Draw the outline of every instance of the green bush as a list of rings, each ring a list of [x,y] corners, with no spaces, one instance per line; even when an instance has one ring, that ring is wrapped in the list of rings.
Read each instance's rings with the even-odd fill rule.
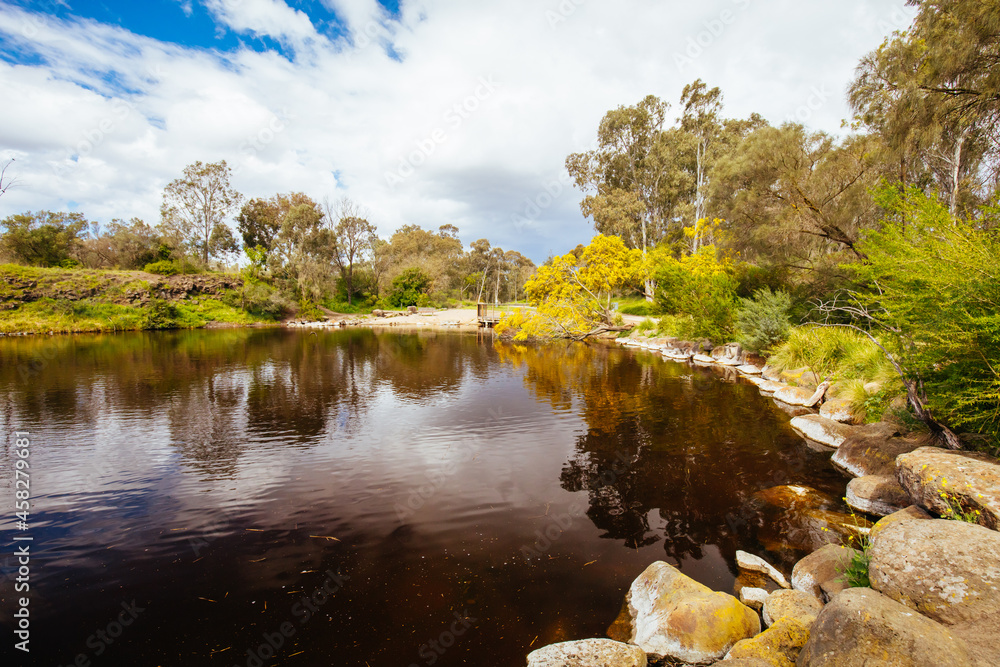
[[[275,288],[265,283],[247,280],[241,290],[230,290],[222,297],[222,302],[232,307],[241,309],[251,314],[273,320],[279,320],[292,310],[292,304]]]
[[[409,268],[393,279],[387,300],[390,305],[397,308],[404,308],[409,306],[428,305],[430,300],[426,293],[432,282],[425,272],[418,268]]]
[[[911,381],[926,391],[928,404],[935,417],[954,428],[981,434],[985,439],[984,450],[1000,448],[1000,279],[1000,235],[997,230],[998,211],[987,209],[982,219],[968,221],[952,218],[946,205],[915,190],[902,195],[897,188],[887,188],[879,194],[879,204],[890,213],[881,230],[866,232],[858,246],[868,260],[850,267],[862,282],[879,287],[857,296],[857,305],[873,315],[875,324],[896,340],[900,359]]]
[[[707,338],[716,342],[722,342],[728,339],[732,332],[733,313],[736,300],[737,279],[732,275],[729,265],[716,259],[714,247],[705,247],[700,253],[677,260],[669,259],[662,262],[657,269],[655,301],[659,311],[676,317],[676,336],[686,338]]]
[[[155,262],[144,265],[143,271],[154,274],[166,276],[171,276],[179,274],[181,272],[179,267],[173,261],[167,260],[162,260]]]
[[[763,352],[787,337],[790,329],[789,312],[792,304],[790,296],[784,291],[773,291],[765,287],[755,291],[752,299],[740,299],[735,314],[736,338],[743,348],[755,353]]]

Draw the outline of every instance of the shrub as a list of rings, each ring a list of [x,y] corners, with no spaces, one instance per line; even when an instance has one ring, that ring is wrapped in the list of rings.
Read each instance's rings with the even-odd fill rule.
[[[680,317],[678,335],[687,338],[708,338],[718,342],[727,339],[732,331],[732,321],[737,283],[728,262],[718,260],[714,246],[705,246],[696,254],[678,260],[668,257],[660,261],[656,271],[657,287],[655,297],[657,307],[664,313]]]
[[[165,260],[155,262],[144,265],[143,271],[154,274],[166,276],[171,276],[179,274],[181,272],[178,266],[173,261]]]
[[[429,304],[429,298],[426,293],[431,281],[428,275],[422,270],[418,268],[411,268],[405,270],[392,281],[390,291],[387,297],[388,302],[393,306],[399,308],[403,307]]]
[[[740,299],[735,315],[736,340],[747,350],[757,353],[767,350],[787,337],[790,329],[789,312],[792,304],[790,296],[784,291],[772,292],[770,288],[763,288],[755,291],[752,299]]]

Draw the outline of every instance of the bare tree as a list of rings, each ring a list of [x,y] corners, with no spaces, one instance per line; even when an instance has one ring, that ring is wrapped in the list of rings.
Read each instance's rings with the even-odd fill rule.
[[[6,191],[16,184],[17,180],[6,176],[6,171],[15,160],[12,157],[0,170],[0,196],[6,193]]]

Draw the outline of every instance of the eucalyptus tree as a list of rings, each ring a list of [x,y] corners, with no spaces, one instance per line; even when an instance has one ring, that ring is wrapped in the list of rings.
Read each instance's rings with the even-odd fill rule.
[[[198,161],[184,168],[183,175],[168,184],[164,191],[161,206],[161,226],[166,234],[173,237],[201,257],[203,264],[207,266],[210,258],[221,255],[235,248],[235,238],[225,221],[239,207],[243,197],[230,184],[231,171],[224,159],[219,162],[204,164]]]
[[[878,209],[869,192],[879,180],[876,159],[871,148],[874,139],[865,135],[856,135],[838,140],[822,132],[811,132],[798,124],[786,124],[779,128],[768,126],[758,128],[741,141],[737,148],[718,163],[715,180],[712,185],[712,197],[729,223],[730,241],[746,259],[790,269],[814,270],[825,257],[837,256],[848,260],[865,258],[858,246],[860,230],[876,225]]]
[[[353,297],[355,293],[355,268],[366,261],[367,254],[371,251],[377,228],[367,220],[368,214],[356,203],[346,197],[341,199],[335,204],[325,202],[326,219],[331,231],[334,244],[332,255],[333,261],[340,273],[345,286],[349,305],[353,303]]]
[[[973,211],[996,190],[999,149],[996,125],[1000,118],[1000,75],[996,74],[1000,59],[1000,8],[996,4],[952,0],[909,2],[920,7],[912,27],[887,39],[879,48],[862,58],[848,97],[859,121],[883,140],[887,157],[897,168],[894,178],[904,190],[912,184],[926,190],[933,188],[948,201],[951,214]]]

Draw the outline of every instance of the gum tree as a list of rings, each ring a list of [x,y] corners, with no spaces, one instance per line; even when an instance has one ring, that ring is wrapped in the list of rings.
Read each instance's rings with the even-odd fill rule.
[[[209,259],[229,251],[235,246],[235,239],[225,220],[238,209],[243,198],[230,184],[231,171],[224,159],[219,162],[205,164],[199,161],[185,167],[182,176],[168,184],[164,191],[161,207],[161,226],[166,233],[176,238],[202,258],[203,263],[207,268]]]

